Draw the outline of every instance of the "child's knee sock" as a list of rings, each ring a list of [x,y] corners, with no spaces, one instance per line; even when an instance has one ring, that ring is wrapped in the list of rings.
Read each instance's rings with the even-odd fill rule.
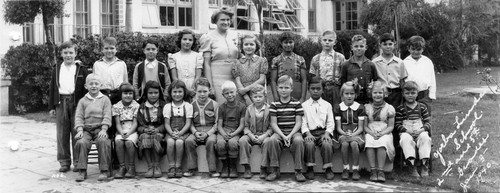
[[[349,170],[350,169],[349,165],[343,165],[343,169],[345,170]]]
[[[354,171],[355,170],[359,170],[359,165],[356,165],[352,167]]]

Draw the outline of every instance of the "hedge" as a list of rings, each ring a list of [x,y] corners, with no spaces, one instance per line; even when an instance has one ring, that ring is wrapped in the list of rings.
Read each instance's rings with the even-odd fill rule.
[[[10,103],[12,107],[10,113],[20,113],[38,111],[47,109],[49,84],[51,79],[50,75],[53,67],[50,63],[50,55],[46,45],[34,45],[25,43],[19,46],[10,48],[3,59],[2,66],[6,71],[6,75],[11,76],[12,81]],[[136,64],[145,59],[142,47],[143,42],[151,38],[159,41],[159,52],[157,56],[158,60],[166,63],[167,59],[167,53],[176,53],[179,49],[175,44],[176,34],[151,35],[147,35],[140,33],[129,33],[119,32],[113,35],[118,40],[116,56],[122,60],[127,64],[129,80],[132,80],[133,71]],[[79,60],[91,70],[93,63],[102,57],[101,50],[102,47],[100,35],[92,35],[84,38],[75,35],[72,40],[76,45],[77,56],[76,59]],[[350,44],[351,37],[355,34],[363,34],[367,39],[368,48],[366,54],[369,59],[374,53],[375,55],[377,46],[376,38],[364,32],[352,31],[338,33],[338,42],[335,48],[336,51],[344,54],[347,58],[351,55]],[[313,56],[321,52],[321,47],[317,39],[311,39],[297,36],[294,52],[305,58],[308,69]],[[268,34],[264,36],[265,48],[264,53],[270,65],[273,57],[279,55],[281,51],[278,34]],[[60,55],[59,49],[57,49],[58,63],[62,62]],[[195,34],[198,39],[202,34]],[[196,52],[199,47],[195,47]]]

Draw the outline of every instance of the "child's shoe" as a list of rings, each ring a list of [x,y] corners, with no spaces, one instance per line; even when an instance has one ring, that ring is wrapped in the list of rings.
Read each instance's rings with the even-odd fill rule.
[[[80,172],[79,173],[75,180],[76,182],[80,182],[84,181],[87,177],[87,173],[86,170],[82,169],[78,171]]]
[[[314,171],[313,167],[307,167],[307,170],[305,174],[305,178],[309,180],[313,180],[314,178]]]
[[[66,165],[65,166],[61,166],[59,170],[59,172],[63,172],[64,173],[70,170],[70,166]]]
[[[79,169],[77,169],[76,165],[74,166],[72,171],[76,173],[77,172],[79,172]]]
[[[169,168],[167,175],[168,178],[174,178],[176,173],[175,170],[177,169],[174,167],[170,167],[172,168]]]
[[[124,165],[120,165],[120,167],[116,174],[114,176],[115,179],[120,179],[124,178],[124,176],[126,173],[126,169]]]
[[[325,176],[326,180],[333,180],[334,178],[334,174],[331,168],[332,167],[330,167],[326,169],[325,172]]]
[[[420,178],[420,176],[417,170],[417,167],[413,165],[411,165],[411,176],[413,177]]]
[[[223,159],[222,161],[221,159],[222,165],[222,170],[220,176],[222,178],[228,178],[229,176],[229,170],[228,166],[229,168],[227,161],[227,159]]]
[[[265,167],[261,167],[260,170],[259,178],[261,179],[265,179],[266,178],[268,174],[267,173],[267,168]]]
[[[130,166],[127,168],[127,172],[124,177],[127,178],[134,178],[136,175],[135,166]]]
[[[377,176],[378,174],[377,181],[380,182],[384,182],[386,181],[385,176],[385,174],[383,170],[378,170]]]
[[[428,177],[429,175],[428,166],[424,164],[423,164],[421,168],[421,177]]]
[[[99,181],[103,181],[107,180],[108,176],[108,172],[103,170],[99,173],[101,174],[99,175],[97,180]]]
[[[306,179],[300,170],[296,170],[295,174],[295,178],[297,182],[305,182],[306,180]]]
[[[237,165],[237,159],[235,158],[230,158],[229,161],[229,177],[232,178],[238,178]]]
[[[211,173],[210,171],[210,175],[212,178],[216,178],[220,177],[220,173],[218,172],[212,171]]]
[[[153,177],[155,178],[159,178],[163,176],[161,175],[163,175],[160,167],[158,166],[157,165],[154,169],[154,173]]]
[[[183,176],[183,172],[181,168],[177,168],[176,167],[175,178],[181,178]]]
[[[195,171],[195,169],[189,169],[188,171],[184,172],[183,176],[186,177],[190,177],[194,175]]]
[[[154,174],[154,167],[153,166],[149,166],[148,170],[147,171],[144,175],[145,178],[152,178]]]
[[[375,182],[379,181],[378,180],[377,170],[373,168],[371,170],[370,181]]]
[[[265,178],[267,182],[268,181],[273,181],[278,178],[279,178],[279,167],[273,167],[272,170],[272,172]]]
[[[245,171],[242,177],[246,179],[248,179],[252,178],[252,175],[250,165],[246,164],[244,165]]]
[[[353,170],[352,180],[355,180],[356,181],[360,179],[360,175],[358,170]]]
[[[348,180],[349,178],[349,171],[346,169],[344,169],[342,173],[342,180]]]

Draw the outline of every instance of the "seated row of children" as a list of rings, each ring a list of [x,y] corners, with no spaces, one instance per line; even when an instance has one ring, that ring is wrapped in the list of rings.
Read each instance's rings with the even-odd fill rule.
[[[114,178],[135,178],[135,159],[137,146],[140,159],[144,158],[149,166],[144,178],[162,177],[159,160],[166,153],[169,165],[167,178],[191,176],[197,171],[197,162],[196,145],[206,144],[209,169],[212,177],[238,177],[237,164],[241,164],[245,167],[244,178],[252,178],[249,162],[252,145],[260,145],[262,149],[260,178],[270,181],[280,177],[279,164],[282,148],[289,147],[293,155],[296,180],[300,182],[314,178],[315,154],[315,145],[320,147],[326,179],[333,180],[332,162],[334,149],[341,149],[344,168],[341,179],[349,179],[349,171],[352,165],[352,180],[359,180],[359,153],[365,148],[371,169],[370,180],[383,182],[386,178],[383,171],[386,155],[392,161],[395,153],[391,133],[395,123],[396,127],[401,133],[401,145],[407,158],[415,158],[415,143],[413,138],[417,138],[417,146],[424,165],[430,154],[429,117],[425,105],[416,102],[417,85],[413,82],[406,82],[403,88],[405,103],[396,110],[384,101],[384,96],[387,92],[381,82],[375,82],[371,91],[372,102],[363,106],[354,100],[358,96],[353,82],[346,82],[341,88],[341,103],[333,107],[321,98],[325,83],[320,77],[313,77],[308,87],[311,97],[302,104],[291,96],[293,80],[285,75],[278,79],[278,93],[281,100],[266,104],[266,92],[263,86],[257,86],[250,92],[254,103],[247,107],[236,99],[236,86],[231,80],[222,85],[225,102],[219,105],[208,97],[211,87],[207,79],[201,78],[196,81],[195,86],[197,97],[195,101],[189,103],[188,89],[183,81],[175,81],[167,88],[170,94],[167,105],[162,99],[159,82],[148,81],[145,86],[145,103],[139,104],[134,100],[134,91],[132,85],[124,83],[120,86],[121,100],[111,107],[110,100],[100,92],[101,82],[98,76],[91,74],[86,77],[85,87],[89,91],[78,103],[75,117],[77,168],[81,171],[76,181],[82,181],[86,178],[87,158],[92,140],[96,141],[99,157],[100,180],[107,179],[110,166],[111,146],[106,131],[111,125],[111,115],[114,118],[117,130],[115,139],[116,151],[120,166]],[[222,169],[220,173],[216,171],[217,157],[222,163]],[[188,171],[182,172],[182,162],[187,164]],[[306,175],[302,174],[303,161],[307,167]],[[425,165],[422,169],[422,176],[428,175]],[[352,159],[349,158],[349,149],[352,153]],[[183,162],[185,150],[187,160]],[[368,117],[366,125],[364,117]]]

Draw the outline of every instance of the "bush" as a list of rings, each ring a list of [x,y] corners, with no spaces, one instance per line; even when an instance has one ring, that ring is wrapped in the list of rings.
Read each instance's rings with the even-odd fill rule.
[[[5,56],[2,63],[7,75],[11,76],[12,80],[11,90],[13,95],[10,99],[12,105],[17,112],[26,111],[31,112],[47,108],[48,100],[48,93],[53,66],[50,65],[50,54],[46,45],[39,45],[23,44],[17,47],[11,47]],[[167,53],[174,53],[180,50],[175,44],[176,34],[149,35],[145,35],[141,33],[129,33],[119,32],[113,35],[118,40],[116,56],[122,60],[127,64],[128,76],[131,83],[135,65],[145,59],[142,47],[142,43],[150,38],[155,39],[159,42],[159,52],[156,58],[160,61],[166,63],[167,59]],[[71,41],[75,42],[77,55],[76,59],[82,61],[83,65],[91,69],[95,61],[99,60],[102,56],[101,50],[102,46],[100,35],[92,35],[87,37],[74,36]],[[334,50],[343,53],[347,59],[350,55],[350,39],[355,34],[363,34],[368,40],[369,49],[366,54],[370,59],[374,52],[376,41],[374,37],[364,32],[351,31],[338,33],[338,42]],[[321,48],[320,43],[316,40],[297,36],[294,52],[304,57],[308,70],[313,56],[321,52]],[[264,54],[270,65],[273,57],[281,54],[281,49],[279,39],[279,34],[268,34],[264,36],[265,45]],[[60,56],[60,51],[57,49],[58,63],[62,63],[63,59]],[[196,34],[198,41],[201,34]],[[198,46],[195,51],[200,47]]]
[[[10,107],[10,112],[23,113],[27,111],[39,110],[47,106],[48,100],[48,94],[51,77],[52,68],[50,65],[50,53],[47,45],[32,45],[26,43],[16,47],[11,47],[5,55],[2,62],[2,68],[5,69],[6,75],[10,76],[12,84],[10,89],[11,93],[10,99],[11,101],[12,107]],[[11,108],[15,106],[15,110]]]

